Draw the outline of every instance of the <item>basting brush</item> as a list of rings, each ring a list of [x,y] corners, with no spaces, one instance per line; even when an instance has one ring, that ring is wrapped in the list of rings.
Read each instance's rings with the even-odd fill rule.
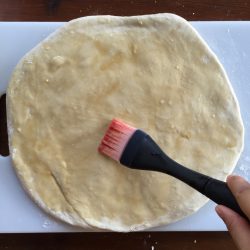
[[[230,208],[245,218],[248,218],[242,211],[232,193],[225,182],[210,177],[187,168],[178,163],[166,155],[148,134],[139,129],[137,129],[117,119],[113,119],[108,128],[98,148],[99,152],[119,162],[125,166],[133,169],[155,171],[161,172],[167,174],[176,178],[187,184],[218,204],[226,206]]]

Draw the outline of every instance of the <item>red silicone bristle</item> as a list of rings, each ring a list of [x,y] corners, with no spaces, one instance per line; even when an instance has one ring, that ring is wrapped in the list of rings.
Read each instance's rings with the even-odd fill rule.
[[[113,119],[108,128],[99,146],[98,150],[103,154],[104,154],[117,161],[119,161],[124,150],[127,144],[134,132],[135,132],[136,128],[132,127],[121,121],[116,119]]]

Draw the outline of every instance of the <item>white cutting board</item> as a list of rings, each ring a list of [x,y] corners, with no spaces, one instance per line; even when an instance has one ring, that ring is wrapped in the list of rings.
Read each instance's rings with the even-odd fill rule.
[[[235,172],[246,177],[249,181],[250,175],[250,22],[190,22],[207,42],[211,48],[217,55],[224,66],[231,81],[239,101],[245,127],[245,148],[237,165]],[[12,168],[10,157],[0,157],[0,232],[42,232],[87,231],[67,225],[52,218],[44,213],[41,209],[37,207],[25,193],[20,185]],[[8,22],[0,23],[0,94],[5,91],[11,72],[21,57],[39,42],[64,23],[42,23]],[[227,230],[214,211],[214,202],[209,202],[196,213],[176,223],[155,229],[162,231],[216,231]]]

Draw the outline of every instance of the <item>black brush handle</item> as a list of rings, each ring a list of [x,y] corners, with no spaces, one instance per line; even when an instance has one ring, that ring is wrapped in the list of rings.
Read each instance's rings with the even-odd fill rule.
[[[142,130],[137,130],[132,137],[126,147],[122,155],[120,162],[124,165],[134,169],[148,170],[152,171],[156,171],[168,174],[182,181],[187,184],[218,204],[227,206],[248,220],[248,218],[242,211],[232,193],[225,182],[215,179],[187,168],[176,162],[165,154],[149,135],[145,134]]]

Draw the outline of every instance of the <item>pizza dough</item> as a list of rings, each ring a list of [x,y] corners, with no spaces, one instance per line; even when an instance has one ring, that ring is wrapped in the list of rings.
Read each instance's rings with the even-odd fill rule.
[[[243,126],[237,101],[224,70],[216,57],[197,33],[184,19],[172,14],[158,14],[145,16],[125,17],[103,16],[85,17],[71,21],[59,29],[27,54],[18,64],[12,76],[7,93],[8,125],[11,154],[16,171],[25,189],[36,202],[49,213],[71,224],[118,231],[128,231],[139,230],[176,221],[195,212],[207,202],[207,198],[179,181],[164,174],[129,169],[98,153],[97,148],[112,118],[118,118],[149,133],[168,155],[183,165],[222,180],[231,172],[242,150],[243,144]]]

